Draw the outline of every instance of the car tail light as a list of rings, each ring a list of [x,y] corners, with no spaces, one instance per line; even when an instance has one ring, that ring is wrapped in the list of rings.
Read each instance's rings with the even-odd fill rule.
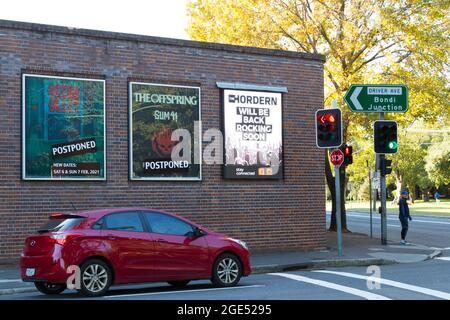
[[[64,245],[74,238],[78,237],[80,235],[74,234],[55,234],[48,237],[48,239],[49,243],[62,245],[62,246]]]

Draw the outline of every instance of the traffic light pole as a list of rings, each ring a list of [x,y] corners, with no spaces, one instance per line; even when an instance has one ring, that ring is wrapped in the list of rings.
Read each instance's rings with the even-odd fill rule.
[[[387,245],[387,219],[386,196],[386,179],[385,174],[381,174],[381,164],[384,163],[385,158],[385,154],[379,154],[377,163],[378,167],[380,171],[380,185],[381,193],[380,197],[381,203],[381,244],[383,245]],[[380,113],[380,120],[384,120],[384,113]]]
[[[373,187],[373,196],[372,200],[373,200],[372,209],[375,213],[377,210],[377,206],[376,204],[377,202],[378,188]],[[374,178],[379,178],[378,163],[379,163],[378,154],[376,154],[374,173],[373,179]]]
[[[337,238],[337,242],[338,256],[341,257],[342,255],[342,235],[341,212],[341,202],[340,175],[340,166],[336,165],[335,166],[335,185],[336,207],[336,218]],[[333,110],[338,108],[336,100],[332,100],[332,106]]]
[[[340,170],[339,166],[335,165],[335,185],[336,207],[336,219],[337,237],[337,241],[338,257],[342,256],[342,235],[341,214],[341,210],[340,179]]]

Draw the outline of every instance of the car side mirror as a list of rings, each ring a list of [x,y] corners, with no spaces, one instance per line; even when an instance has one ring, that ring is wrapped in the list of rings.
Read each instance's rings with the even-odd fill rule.
[[[196,227],[195,226],[193,231],[189,233],[189,237],[193,238],[197,238],[203,236],[204,234],[204,233],[200,228]]]

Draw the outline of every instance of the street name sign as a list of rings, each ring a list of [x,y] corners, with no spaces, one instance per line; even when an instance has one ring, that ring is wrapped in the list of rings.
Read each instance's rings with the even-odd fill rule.
[[[353,112],[395,112],[400,113],[408,111],[408,88],[404,85],[390,85],[368,84],[363,85],[361,84],[353,84],[347,92],[344,98],[345,101],[349,107]]]
[[[330,154],[330,159],[333,165],[339,167],[341,166],[344,161],[344,153],[339,149],[335,149],[337,150],[333,150]]]

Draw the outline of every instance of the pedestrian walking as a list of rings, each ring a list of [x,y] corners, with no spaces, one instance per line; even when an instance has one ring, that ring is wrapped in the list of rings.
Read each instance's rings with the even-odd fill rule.
[[[434,192],[434,197],[437,205],[438,204],[440,203],[440,195],[438,191],[436,190],[435,194]]]
[[[401,197],[399,201],[399,219],[401,223],[402,228],[401,231],[401,240],[400,244],[404,245],[408,245],[409,244],[406,240],[406,236],[408,231],[409,225],[409,221],[413,220],[412,219],[409,212],[409,209],[407,201],[409,195],[408,191],[402,191],[401,193]]]

